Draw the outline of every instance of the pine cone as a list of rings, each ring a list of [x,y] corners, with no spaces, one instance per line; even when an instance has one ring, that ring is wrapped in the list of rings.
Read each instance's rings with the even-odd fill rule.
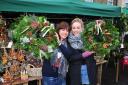
[[[47,45],[43,45],[42,47],[41,45],[41,49],[46,52],[47,50],[48,52],[48,46]]]

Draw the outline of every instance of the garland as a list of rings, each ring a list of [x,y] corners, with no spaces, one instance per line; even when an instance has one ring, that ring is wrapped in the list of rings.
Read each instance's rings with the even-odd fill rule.
[[[52,49],[56,48],[58,44],[57,45],[55,34],[54,24],[49,23],[49,21],[47,21],[47,19],[43,16],[36,16],[28,15],[30,16],[26,15],[28,16],[22,16],[16,19],[17,20],[13,23],[12,23],[11,27],[13,30],[13,40],[15,44],[15,48],[22,49],[29,53],[30,53],[34,56],[39,58],[40,57],[44,56],[47,60],[49,58],[52,52],[42,52],[42,50],[40,50],[40,49],[42,45],[46,45]]]
[[[119,30],[113,25],[112,25],[110,20],[107,20],[106,22],[102,20],[98,20],[90,22],[86,25],[85,30],[82,35],[83,37],[84,45],[84,49],[92,51],[95,51],[96,53],[96,55],[104,57],[109,53],[111,49],[115,49],[118,45],[119,47]]]

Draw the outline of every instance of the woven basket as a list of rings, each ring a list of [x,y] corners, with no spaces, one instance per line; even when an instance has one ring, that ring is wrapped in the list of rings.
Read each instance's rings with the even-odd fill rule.
[[[31,64],[28,64],[26,69],[28,73],[28,76],[42,76],[42,67],[37,68]]]

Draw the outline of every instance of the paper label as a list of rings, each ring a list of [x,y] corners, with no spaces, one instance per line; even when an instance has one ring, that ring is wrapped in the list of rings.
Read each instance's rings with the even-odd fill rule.
[[[57,58],[61,58],[61,54],[62,55],[59,51],[57,54]]]
[[[11,48],[13,44],[13,42],[11,40],[8,44],[7,48]]]

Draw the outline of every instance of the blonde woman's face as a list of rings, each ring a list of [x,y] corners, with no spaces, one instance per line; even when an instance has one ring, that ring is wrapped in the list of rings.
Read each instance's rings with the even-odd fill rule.
[[[77,22],[74,22],[72,25],[72,27],[71,32],[72,32],[74,36],[78,36],[82,31],[83,27],[82,29],[81,23]]]

